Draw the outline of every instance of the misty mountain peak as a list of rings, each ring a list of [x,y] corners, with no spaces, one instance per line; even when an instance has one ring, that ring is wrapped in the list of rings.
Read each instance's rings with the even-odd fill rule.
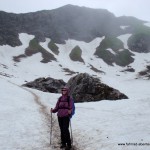
[[[55,43],[65,43],[66,40],[71,39],[82,41],[89,42],[98,37],[103,37],[101,36],[110,37],[116,37],[123,34],[130,33],[134,32],[135,25],[142,25],[143,21],[133,18],[122,17],[118,18],[113,14],[107,10],[103,9],[95,9],[84,7],[77,6],[69,4],[56,9],[50,10],[45,10],[36,12],[20,14],[16,14],[0,12],[0,18],[1,22],[0,27],[0,45],[7,44],[13,46],[21,45],[21,42],[18,37],[19,33],[27,33],[35,36],[38,41],[45,41],[45,38],[49,38]],[[130,26],[124,30],[119,26]]]

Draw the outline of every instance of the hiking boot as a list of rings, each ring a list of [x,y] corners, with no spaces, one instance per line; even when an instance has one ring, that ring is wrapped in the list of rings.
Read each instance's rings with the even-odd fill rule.
[[[72,146],[68,146],[64,149],[67,150],[71,150]]]
[[[67,145],[63,144],[59,147],[62,149],[66,147],[66,146]]]

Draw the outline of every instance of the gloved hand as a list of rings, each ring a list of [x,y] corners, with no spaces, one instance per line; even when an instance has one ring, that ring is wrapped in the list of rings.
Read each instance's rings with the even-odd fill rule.
[[[53,113],[53,108],[52,109],[51,107],[50,112]]]

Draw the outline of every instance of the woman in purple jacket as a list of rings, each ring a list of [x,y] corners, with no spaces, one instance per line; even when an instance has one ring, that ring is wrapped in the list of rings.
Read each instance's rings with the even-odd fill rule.
[[[73,102],[71,97],[69,95],[69,91],[67,87],[63,87],[65,88],[62,88],[62,95],[58,100],[54,109],[51,108],[51,112],[54,113],[56,113],[57,111],[58,120],[61,133],[61,144],[62,144],[60,148],[66,148],[66,150],[70,150],[71,148],[71,142],[69,129],[70,115],[72,111]]]

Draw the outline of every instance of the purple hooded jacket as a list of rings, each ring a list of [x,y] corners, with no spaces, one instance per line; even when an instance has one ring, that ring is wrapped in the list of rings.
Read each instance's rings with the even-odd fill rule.
[[[52,112],[55,113],[57,112],[58,117],[68,117],[70,115],[68,111],[71,110],[72,112],[73,100],[70,96],[69,97],[70,97],[69,102],[68,104],[68,93],[67,95],[62,95],[58,100],[55,107]]]

